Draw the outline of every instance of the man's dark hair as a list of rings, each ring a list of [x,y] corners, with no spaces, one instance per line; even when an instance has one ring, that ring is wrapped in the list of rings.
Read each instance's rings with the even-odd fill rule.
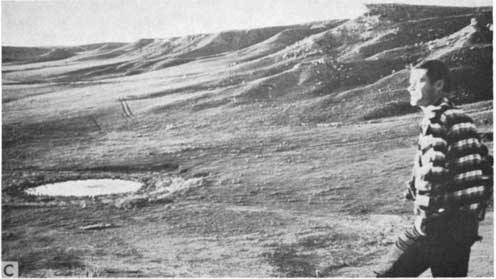
[[[439,80],[443,80],[444,82],[443,91],[448,93],[451,89],[451,82],[448,68],[446,66],[442,61],[438,60],[428,60],[414,67],[418,69],[423,69],[428,70],[426,74],[432,84],[433,83]]]

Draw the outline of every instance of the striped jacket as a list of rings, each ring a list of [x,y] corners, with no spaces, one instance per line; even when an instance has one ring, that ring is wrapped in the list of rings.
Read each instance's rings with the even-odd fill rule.
[[[431,106],[426,109],[424,118],[421,124],[422,131],[419,136],[418,149],[415,158],[412,181],[408,184],[415,200],[414,210],[417,217],[415,223],[420,232],[425,232],[425,227],[430,221],[443,216],[451,216],[458,212],[466,212],[475,216],[480,220],[484,219],[485,206],[492,193],[492,163],[489,159],[487,147],[482,144],[472,119],[451,104],[447,99],[443,98],[436,106]]]

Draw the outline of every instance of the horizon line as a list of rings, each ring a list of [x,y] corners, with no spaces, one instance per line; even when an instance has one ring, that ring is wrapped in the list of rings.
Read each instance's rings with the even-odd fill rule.
[[[114,43],[121,44],[128,44],[150,39],[153,40],[166,40],[174,38],[203,35],[210,35],[228,32],[246,31],[253,30],[263,29],[267,28],[286,27],[335,21],[346,21],[354,19],[364,15],[365,13],[355,17],[350,17],[323,19],[286,24],[257,26],[253,27],[228,29],[221,29],[213,31],[205,32],[188,33],[179,35],[175,35],[160,37],[143,37],[131,40],[123,40],[119,41],[115,40],[87,42],[83,43],[53,44],[39,44],[35,45],[10,43],[2,41],[1,43],[1,47],[31,48],[67,48],[103,44],[110,44]],[[469,6],[442,5],[436,4],[429,5],[393,2],[365,2],[362,4],[366,7],[368,5],[390,5],[409,6],[432,7],[459,8],[461,9],[466,8],[494,8],[491,1],[491,5]],[[29,2],[31,1],[19,0],[2,0],[2,2]],[[30,2],[40,2],[36,0]]]

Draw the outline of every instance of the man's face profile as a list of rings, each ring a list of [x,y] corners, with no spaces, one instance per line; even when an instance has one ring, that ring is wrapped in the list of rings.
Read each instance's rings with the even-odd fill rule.
[[[428,78],[426,69],[419,69],[415,68],[411,70],[408,90],[410,94],[410,104],[413,106],[426,106],[430,104],[432,99],[435,92],[434,88]]]

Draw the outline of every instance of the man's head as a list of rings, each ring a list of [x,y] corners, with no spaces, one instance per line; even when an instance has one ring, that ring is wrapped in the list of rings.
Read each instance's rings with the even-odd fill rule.
[[[429,60],[413,68],[412,68],[410,76],[410,84],[408,88],[411,97],[410,102],[412,106],[418,106],[425,107],[433,104],[441,97],[450,91],[450,87],[449,72],[444,63],[438,60]]]

